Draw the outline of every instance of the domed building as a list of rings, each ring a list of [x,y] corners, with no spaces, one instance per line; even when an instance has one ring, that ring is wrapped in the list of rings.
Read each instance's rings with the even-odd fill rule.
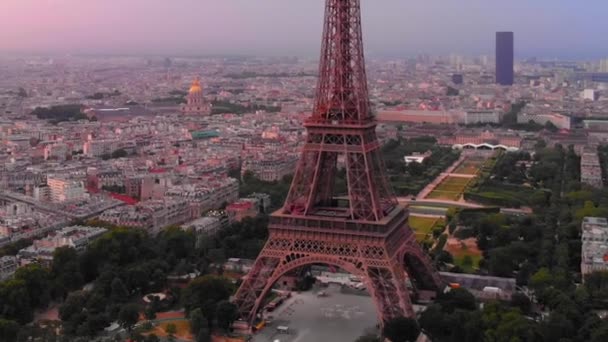
[[[182,112],[187,115],[210,115],[211,111],[211,106],[205,99],[203,95],[202,85],[201,87],[200,79],[197,77],[190,87],[189,92],[186,99],[187,103],[182,106]]]

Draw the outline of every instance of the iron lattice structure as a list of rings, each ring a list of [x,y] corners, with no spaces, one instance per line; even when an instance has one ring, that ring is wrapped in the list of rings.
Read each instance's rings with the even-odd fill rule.
[[[383,321],[399,316],[414,317],[406,279],[408,275],[418,289],[438,290],[441,281],[431,262],[417,243],[413,233],[407,225],[408,211],[399,205],[388,183],[378,141],[375,133],[376,123],[370,108],[363,50],[360,7],[360,0],[326,0],[325,23],[315,106],[311,117],[306,120],[307,138],[289,193],[283,208],[272,214],[269,226],[269,239],[234,297],[242,318],[253,324],[265,296],[275,283],[284,275],[311,264],[326,264],[338,267],[362,279],[375,302],[379,318]],[[348,194],[340,200],[335,197],[339,160],[345,169]]]

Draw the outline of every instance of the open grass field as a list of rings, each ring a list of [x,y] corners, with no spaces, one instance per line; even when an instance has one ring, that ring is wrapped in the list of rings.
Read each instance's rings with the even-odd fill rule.
[[[453,173],[460,174],[474,175],[478,173],[478,172],[484,164],[485,163],[485,159],[473,158],[467,158],[455,169]]]
[[[467,273],[471,273],[479,268],[479,263],[482,259],[482,253],[477,246],[475,239],[459,240],[455,238],[450,238],[443,249],[448,252],[453,256],[454,264],[460,267]]]
[[[193,341],[193,337],[190,330],[190,321],[183,319],[180,320],[166,321],[159,324],[152,330],[148,333],[153,333],[159,337],[167,337],[166,328],[168,324],[175,324],[177,332],[174,336],[182,340]]]
[[[429,199],[435,199],[450,200],[455,201],[459,200],[468,184],[474,179],[470,178],[447,176],[427,197]]]
[[[419,242],[432,239],[432,232],[433,228],[437,226],[441,226],[445,227],[445,220],[441,218],[428,217],[414,216],[409,216],[409,225],[414,231],[416,235],[416,240]]]

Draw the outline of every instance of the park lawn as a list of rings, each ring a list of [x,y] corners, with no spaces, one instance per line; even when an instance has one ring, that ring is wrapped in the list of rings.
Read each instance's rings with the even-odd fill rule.
[[[469,165],[462,165],[458,167],[453,173],[458,174],[462,174],[473,175],[477,174],[477,173],[479,169],[477,166]]]
[[[442,191],[434,190],[425,198],[430,199],[435,199],[448,200],[455,201],[459,200],[462,194],[461,192],[455,191]]]
[[[464,272],[468,273],[472,273],[479,268],[479,263],[482,259],[482,253],[471,239],[463,241],[459,244],[446,244],[445,249],[448,252],[453,256],[454,264],[462,268]],[[464,261],[467,256],[470,257],[470,263],[468,264]]]
[[[448,176],[436,187],[436,190],[440,190],[440,191],[444,190],[453,191],[459,189],[464,189],[469,182],[473,178]]]
[[[428,239],[432,239],[432,231],[435,226],[441,225],[445,226],[445,221],[440,218],[430,217],[410,216],[408,221],[409,225],[416,234],[416,239],[419,243]]]
[[[479,264],[482,259],[481,255],[470,254],[471,259],[472,263],[468,266],[465,262],[465,256],[467,255],[463,255],[459,257],[454,257],[454,264],[458,266],[466,273],[473,273],[479,268]]]
[[[193,336],[190,329],[190,321],[183,319],[180,320],[164,321],[160,323],[152,330],[148,333],[153,333],[159,337],[167,337],[166,328],[168,324],[174,324],[176,327],[177,333],[176,331],[175,337],[184,340],[193,341]]]
[[[433,199],[440,199],[451,200],[455,201],[459,200],[464,191],[469,183],[474,180],[471,178],[457,177],[447,176],[426,198]]]
[[[454,171],[454,173],[458,174],[462,174],[473,175],[477,174],[480,169],[484,164],[485,163],[485,159],[469,159],[471,158],[464,160]]]

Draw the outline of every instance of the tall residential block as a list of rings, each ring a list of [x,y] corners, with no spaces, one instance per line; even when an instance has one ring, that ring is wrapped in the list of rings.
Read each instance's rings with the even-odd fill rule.
[[[514,80],[514,32],[496,32],[496,83],[500,85],[512,85]]]

